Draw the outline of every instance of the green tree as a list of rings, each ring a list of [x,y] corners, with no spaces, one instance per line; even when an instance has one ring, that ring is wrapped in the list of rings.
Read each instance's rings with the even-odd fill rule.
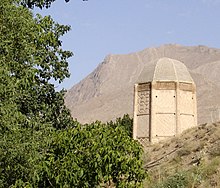
[[[38,182],[38,187],[90,187],[92,188],[100,185],[104,186],[127,187],[140,187],[145,176],[145,172],[143,169],[141,158],[142,150],[141,146],[135,141],[130,138],[122,126],[115,127],[97,122],[92,124],[84,126],[79,126],[76,128],[71,128],[67,130],[60,130],[58,134],[56,134],[54,142],[52,144],[51,149],[41,166],[43,167],[39,173],[43,176],[40,179],[42,180]]]
[[[19,112],[26,116],[26,122],[23,126],[33,126],[30,121],[32,120],[50,124],[57,127],[61,127],[65,124],[62,121],[62,112],[66,110],[64,106],[63,99],[64,91],[59,92],[55,91],[54,85],[49,82],[52,80],[62,82],[65,78],[69,76],[67,59],[72,55],[72,53],[61,49],[61,42],[59,38],[67,32],[71,28],[68,26],[60,25],[54,22],[51,17],[41,17],[39,14],[35,19],[29,10],[21,6],[17,6],[8,0],[4,0],[0,6],[0,41],[0,56],[1,70],[3,73],[1,77],[2,89],[1,102],[5,101],[9,101],[8,94],[4,88],[8,86],[10,81],[13,88],[13,97],[9,100],[14,103]]]
[[[69,26],[61,25],[57,23],[49,16],[43,17],[39,15],[34,16],[29,8],[36,6],[41,8],[49,6],[54,0],[26,0],[1,0],[0,7],[0,126],[0,187],[94,187],[104,185],[114,185],[117,187],[135,187],[139,186],[145,177],[145,173],[142,168],[141,153],[142,151],[141,146],[130,138],[129,133],[124,127],[130,127],[131,121],[127,118],[119,119],[117,123],[113,123],[114,126],[97,123],[85,126],[79,124],[72,119],[69,111],[64,104],[64,97],[65,91],[56,91],[53,82],[61,83],[65,78],[69,77],[68,64],[67,59],[72,56],[71,52],[62,49],[62,42],[59,38],[71,29]]]
[[[26,7],[30,8],[34,8],[35,6],[41,8],[41,9],[45,7],[48,8],[49,8],[54,1],[57,1],[55,0],[19,0],[20,4]],[[69,2],[71,0],[64,0],[65,2]],[[88,1],[86,0],[81,0],[84,1]]]
[[[64,91],[57,92],[51,83],[51,79],[61,83],[65,78],[69,76],[67,60],[73,53],[61,49],[61,44],[60,37],[66,33],[70,28],[69,26],[60,25],[54,22],[51,17],[41,17],[39,14],[35,19],[29,9],[18,5],[15,1],[9,0],[2,0],[0,4],[0,99],[0,186],[5,187],[12,185],[18,180],[29,181],[35,170],[35,167],[42,158],[51,140],[51,132],[57,129],[65,128],[67,125],[72,127],[73,121],[64,105]]]
[[[130,117],[128,114],[126,114],[121,118],[117,118],[115,122],[111,121],[107,123],[109,125],[115,128],[119,126],[123,128],[127,132],[128,136],[132,137],[133,127],[133,119],[131,118]]]

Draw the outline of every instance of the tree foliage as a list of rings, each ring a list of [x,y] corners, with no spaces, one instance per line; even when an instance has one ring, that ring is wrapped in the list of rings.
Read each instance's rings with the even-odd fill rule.
[[[24,6],[32,9],[35,7],[37,7],[41,8],[41,9],[45,7],[45,8],[49,8],[51,5],[55,0],[19,0],[19,3]],[[65,2],[69,2],[69,0],[65,0]]]
[[[67,130],[60,130],[56,135],[50,149],[47,154],[46,157],[41,166],[43,167],[39,173],[42,177],[38,183],[38,187],[84,187],[95,187],[99,185],[107,186],[126,187],[139,187],[145,176],[145,173],[142,167],[142,162],[140,159],[142,150],[140,145],[129,137],[122,127],[114,128],[110,126],[97,122],[86,126],[79,126],[76,128],[71,128]]]
[[[35,7],[41,8],[41,9],[45,7],[45,8],[49,8],[54,1],[57,1],[55,0],[19,0],[20,4],[26,7],[33,9]],[[64,0],[65,2],[69,2],[71,0]],[[84,1],[89,1],[87,0],[81,0]]]
[[[122,117],[117,118],[115,122],[111,121],[107,123],[109,125],[116,128],[117,127],[121,127],[127,132],[128,136],[132,137],[133,127],[133,119],[128,116],[130,115],[126,114],[121,118]]]
[[[67,32],[71,28],[68,26],[60,25],[54,22],[49,16],[42,18],[39,14],[35,19],[29,10],[21,6],[17,6],[6,0],[3,0],[3,2],[0,6],[0,42],[0,62],[1,66],[0,70],[2,74],[1,79],[1,102],[6,102],[10,101],[26,119],[26,121],[23,126],[33,126],[32,120],[50,124],[57,127],[62,127],[63,125],[62,119],[60,114],[64,111],[63,97],[64,91],[56,92],[53,84],[50,83],[51,80],[55,80],[61,82],[67,77],[69,77],[67,58],[68,59],[73,53],[61,49],[61,42],[59,38]],[[9,92],[12,96],[12,99],[8,94]],[[8,89],[13,91],[11,92],[6,90]]]
[[[82,125],[71,118],[69,110],[64,106],[64,90],[57,91],[51,81],[61,83],[65,78],[69,77],[68,64],[68,58],[72,56],[72,52],[68,51],[62,49],[62,42],[59,38],[71,29],[69,26],[61,25],[57,23],[49,16],[43,17],[39,15],[34,16],[32,12],[27,7],[32,8],[39,5],[40,8],[49,6],[54,0],[1,0],[0,7],[0,126],[0,187],[94,187],[102,185],[113,185],[117,187],[135,187],[139,186],[145,177],[145,173],[142,168],[141,154],[142,150],[140,145],[129,137],[130,126],[132,121],[128,116],[118,120],[114,123],[103,124],[99,122],[88,125]]]

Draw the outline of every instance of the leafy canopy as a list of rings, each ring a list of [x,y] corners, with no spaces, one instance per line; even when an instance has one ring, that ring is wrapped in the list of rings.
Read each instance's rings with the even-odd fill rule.
[[[38,187],[46,187],[52,185],[55,187],[62,185],[61,187],[97,187],[101,185],[106,187],[110,186],[121,187],[140,187],[145,176],[145,171],[143,170],[141,158],[142,150],[140,145],[130,138],[124,128],[119,126],[114,128],[115,127],[97,122],[84,126],[79,126],[76,128],[71,128],[67,130],[60,130],[56,135],[49,151],[46,156],[46,160],[41,164],[42,168],[38,173],[42,175],[41,179],[38,183]]]
[[[63,99],[64,91],[59,92],[55,91],[54,85],[50,83],[52,79],[61,83],[65,78],[69,77],[68,64],[67,59],[72,56],[72,53],[61,48],[61,41],[59,38],[67,32],[71,28],[68,26],[60,25],[54,22],[50,16],[42,17],[39,14],[35,19],[30,11],[22,6],[17,6],[8,0],[3,0],[3,2],[0,6],[0,51],[1,91],[1,104],[5,104],[9,102],[13,107],[12,111],[16,108],[17,110],[26,120],[22,126],[33,126],[32,121],[38,121],[42,123],[48,123],[56,127],[60,127],[64,126],[64,122],[62,122],[62,112],[66,110],[64,106]],[[12,125],[4,125],[7,127]]]
[[[35,6],[41,8],[41,9],[45,7],[48,8],[52,5],[51,4],[56,0],[19,0],[19,1],[21,4],[22,5],[26,7],[31,8],[33,9]],[[65,2],[69,2],[71,0],[64,0]],[[82,0],[85,1],[89,1],[87,0]]]
[[[90,125],[82,125],[71,118],[69,110],[64,106],[64,98],[65,90],[57,91],[51,81],[61,83],[65,78],[69,77],[68,64],[68,58],[72,56],[72,52],[68,51],[62,49],[62,42],[59,38],[71,29],[69,26],[61,25],[57,23],[49,16],[43,17],[39,15],[34,16],[30,9],[36,6],[41,7],[48,7],[55,0],[1,0],[0,7],[0,126],[0,187],[96,187],[104,185],[108,186],[113,185],[117,187],[137,187],[141,185],[145,175],[142,165],[141,155],[142,151],[141,146],[130,137],[132,120],[127,116],[119,120],[115,123],[111,122],[107,124],[97,122]]]

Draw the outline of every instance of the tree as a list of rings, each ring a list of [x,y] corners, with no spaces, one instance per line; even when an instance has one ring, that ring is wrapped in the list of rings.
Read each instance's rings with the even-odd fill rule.
[[[144,178],[145,174],[142,168],[141,157],[141,148],[139,144],[131,139],[123,127],[125,126],[129,129],[131,121],[127,119],[119,121],[112,126],[99,123],[84,126],[72,119],[69,111],[64,104],[64,97],[65,91],[56,91],[52,80],[59,83],[69,76],[68,65],[68,58],[72,56],[71,52],[62,49],[62,42],[59,38],[71,29],[69,26],[61,25],[57,23],[49,16],[43,17],[38,14],[35,18],[30,9],[38,5],[40,8],[49,6],[54,0],[1,0],[0,9],[0,116],[0,187],[93,187],[106,184],[112,184],[118,187],[135,187],[141,184]]]
[[[0,22],[1,26],[0,31],[0,47],[1,55],[0,53],[1,68],[4,72],[2,80],[8,80],[3,77],[9,77],[14,89],[13,100],[19,112],[26,116],[27,120],[24,126],[30,126],[29,120],[37,120],[43,123],[49,123],[54,126],[59,127],[63,126],[61,118],[59,119],[61,113],[66,110],[64,106],[63,99],[64,91],[59,92],[55,91],[54,85],[50,83],[51,79],[61,82],[67,77],[69,77],[67,58],[68,59],[73,53],[61,49],[61,42],[59,38],[67,32],[71,28],[68,26],[60,25],[54,22],[51,17],[48,16],[43,18],[39,14],[35,19],[29,10],[21,6],[17,6],[7,0],[3,0],[3,2],[0,6]],[[7,87],[8,83],[7,83],[1,88]],[[3,100],[6,97],[0,96]]]
[[[109,125],[115,128],[120,126],[121,127],[127,132],[128,136],[130,136],[132,139],[133,125],[133,119],[131,118],[130,117],[128,114],[126,114],[121,118],[117,118],[115,122],[111,121],[107,123]]]
[[[48,146],[51,140],[51,132],[57,129],[65,128],[67,125],[72,126],[73,122],[68,111],[64,105],[64,91],[57,92],[54,86],[51,82],[52,79],[58,82],[62,82],[65,78],[69,76],[67,60],[73,53],[61,49],[61,44],[60,37],[67,32],[70,28],[69,26],[60,25],[54,22],[51,17],[41,17],[39,14],[35,19],[29,9],[15,4],[15,1],[9,0],[2,0],[0,6],[0,100],[0,186],[7,187],[14,184],[17,180],[22,179],[25,181],[29,181],[35,170],[35,168],[44,155],[44,151]]]
[[[48,8],[52,5],[51,4],[56,0],[22,0],[20,1],[21,5],[22,5],[29,8],[34,8],[35,6],[41,8],[41,9],[45,7]],[[65,2],[69,2],[71,0],[64,0]],[[86,1],[88,0],[84,0],[82,1]]]
[[[140,158],[142,153],[142,149],[140,145],[129,137],[124,129],[120,126],[115,128],[109,125],[98,122],[84,126],[79,126],[76,128],[71,128],[67,130],[60,130],[58,134],[53,138],[55,138],[45,159],[41,164],[42,168],[38,172],[41,181],[35,182],[38,187],[92,187],[102,186],[109,187],[107,186],[124,187],[140,187],[145,176],[145,172],[142,166],[142,162]]]

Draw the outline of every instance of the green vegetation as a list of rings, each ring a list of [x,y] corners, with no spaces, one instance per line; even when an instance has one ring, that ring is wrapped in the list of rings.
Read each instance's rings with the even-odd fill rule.
[[[53,82],[60,83],[69,76],[68,67],[68,58],[72,56],[71,52],[62,49],[60,37],[70,30],[69,26],[61,25],[57,23],[49,16],[43,17],[39,15],[34,16],[29,8],[40,7],[49,7],[54,0],[35,0],[31,1],[21,0],[1,0],[0,7],[0,187],[75,187],[98,187],[102,186],[129,187],[140,187],[145,176],[145,171],[143,170],[141,157],[142,151],[140,144],[130,138],[132,121],[127,115],[119,119],[115,122],[104,124],[97,122],[87,125],[82,125],[71,118],[69,110],[64,106],[64,97],[65,91],[56,91]]]
[[[97,121],[91,124],[83,125],[71,118],[69,110],[64,106],[64,97],[65,91],[56,91],[53,83],[60,83],[69,76],[68,65],[68,58],[72,56],[71,52],[62,49],[60,37],[70,30],[70,27],[56,23],[50,16],[43,17],[39,15],[34,16],[30,9],[36,6],[41,8],[48,7],[55,0],[1,0],[0,7],[0,188],[11,187],[17,188],[74,187],[141,187],[148,171],[147,178],[144,183],[145,187],[171,188],[196,187],[215,187],[220,186],[219,174],[220,170],[220,144],[219,140],[220,134],[220,124],[204,125],[187,131],[179,137],[150,146],[146,149],[144,155],[141,145],[132,139],[132,120],[127,114],[123,118],[119,118],[114,122],[102,123]]]
[[[47,134],[45,139],[41,130],[30,136],[36,136],[39,140],[28,137],[23,139],[20,143],[16,143],[18,139],[14,138],[13,145],[5,144],[5,149],[1,148],[1,152],[6,154],[1,158],[3,174],[1,176],[2,187],[7,187],[10,185],[15,185],[15,187],[21,187],[25,185],[29,185],[32,187],[95,187],[101,185],[105,186],[128,187],[140,187],[145,176],[145,172],[142,166],[141,156],[142,152],[141,146],[130,138],[123,127],[114,127],[98,122],[83,126],[74,122],[78,125],[72,128],[50,131],[51,134]]]

